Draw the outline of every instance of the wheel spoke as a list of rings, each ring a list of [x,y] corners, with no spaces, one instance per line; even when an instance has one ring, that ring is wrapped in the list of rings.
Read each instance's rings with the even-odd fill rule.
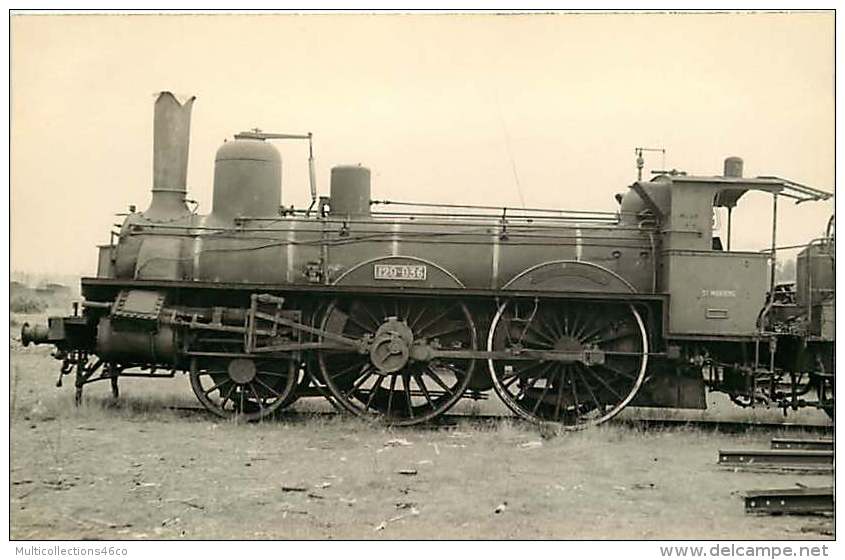
[[[505,383],[503,383],[503,387],[508,390],[512,384],[521,378],[517,375],[513,375],[510,380]]]
[[[463,368],[452,362],[445,364],[438,362],[442,367],[450,371],[457,376],[456,372],[460,372],[464,376],[469,375],[466,369]]]
[[[532,410],[532,414],[536,415],[540,405],[544,400],[548,392],[551,385],[550,380],[550,376],[546,381],[545,385],[540,396],[536,401]]]
[[[232,394],[237,386],[237,385],[233,383],[224,397],[219,406],[221,409],[225,409],[225,405],[228,400],[230,399]]]
[[[386,415],[389,417],[391,412],[394,393],[397,375],[398,374],[393,373],[395,374],[391,374],[391,378],[389,391],[388,396],[387,411]]]
[[[589,383],[583,375],[580,370],[584,366],[580,366],[580,364],[576,364],[574,369],[585,386],[591,398],[595,404],[597,408],[600,411],[604,408],[595,395]]]
[[[410,309],[408,313],[409,317],[408,324],[412,331],[416,332],[416,326],[418,322],[422,319],[428,309],[428,307],[424,305],[419,305],[419,311],[413,321],[410,320]]]
[[[277,397],[281,397],[281,394],[269,385],[263,382],[260,378],[261,377],[256,377],[255,380],[257,382],[272,393]]]
[[[526,379],[526,384],[522,386],[516,398],[519,400],[523,397],[528,390],[533,387],[537,380],[550,370],[554,363],[546,363],[544,369],[535,376]]]
[[[367,365],[363,371],[363,375],[360,377],[349,391],[347,391],[347,394],[351,394],[358,390],[364,383],[367,380],[373,376],[373,368],[371,365]]]
[[[570,336],[576,337],[576,333],[580,330],[580,326],[579,322],[580,316],[576,310],[572,316],[570,326]]]
[[[433,369],[432,367],[426,365],[426,370],[436,383],[442,387],[448,394],[451,390]]]
[[[363,304],[359,304],[358,308],[363,310],[368,317],[372,322],[374,326],[375,331],[381,323],[369,310],[367,306]]]
[[[370,334],[374,332],[373,328],[365,325],[356,319],[352,314],[348,314],[347,317],[350,321],[360,328],[364,333]]]
[[[602,324],[598,326],[600,327],[594,329],[580,338],[581,341],[587,343],[591,341],[597,337],[597,335],[607,328],[607,324]]]
[[[255,398],[258,404],[260,413],[262,417],[263,415],[263,411],[264,407],[263,402],[255,388],[252,382],[250,382],[249,387]]]
[[[536,327],[533,323],[528,325],[529,330],[537,335],[546,341],[552,346],[558,341],[541,330],[540,320],[538,318]]]
[[[365,405],[365,410],[369,409],[372,403],[374,397],[380,387],[382,382],[386,376],[386,374],[382,374],[380,373],[376,382],[370,390],[369,392],[368,399]]]
[[[554,333],[557,338],[561,338],[565,333],[563,332],[563,328],[559,321],[558,317],[556,313],[551,313],[550,316],[553,324],[551,329]]]
[[[545,349],[552,349],[554,346],[554,344],[548,343],[536,338],[532,336],[528,336],[528,332],[525,332],[521,338],[521,340],[530,344],[529,348],[534,347],[534,348],[539,347]]]
[[[628,337],[633,337],[637,336],[636,331],[624,331],[624,330],[614,335],[603,338],[596,338],[594,343],[599,345],[608,343],[617,340]]]
[[[591,320],[589,314],[582,318],[580,314],[578,315],[579,323],[578,330],[573,332],[573,337],[579,340],[583,338],[584,333],[588,330],[592,321]]]
[[[435,333],[426,335],[425,338],[433,339],[434,338],[445,336],[445,335],[467,330],[467,325],[458,325],[460,326],[439,331]]]
[[[420,327],[414,331],[415,337],[423,338],[428,336],[425,333],[427,329],[438,323],[440,320],[447,316],[452,309],[453,309],[454,305],[447,305],[443,312],[438,315],[433,319],[428,321],[424,326]]]
[[[435,406],[423,379],[423,376],[416,372],[412,373],[412,374],[417,384],[421,390],[427,402],[433,410]]]
[[[510,374],[504,375],[501,378],[502,380],[511,378],[512,377],[517,378],[524,373],[539,366],[546,364],[541,361],[536,361],[521,369],[514,368]]]
[[[585,366],[585,370],[590,373],[593,377],[611,393],[617,398],[621,401],[624,398],[612,388],[602,377],[597,374],[590,368]]]
[[[598,366],[606,370],[613,372],[619,376],[624,377],[635,382],[637,378],[633,375],[622,371],[610,366],[605,363],[601,364],[598,364]]]
[[[412,418],[414,417],[414,413],[410,390],[410,375],[404,374],[402,377],[405,399],[407,404],[409,416]]]
[[[359,368],[363,366],[363,360],[358,359],[358,361],[340,371],[336,373],[330,374],[330,377],[335,378],[340,377],[353,370],[354,368],[359,367]]]
[[[542,366],[547,369],[551,366],[548,362],[538,361],[531,365],[524,368],[516,373],[507,383],[503,385],[505,388],[509,388],[514,382],[522,378],[522,374],[538,366]],[[524,380],[526,383],[531,380],[532,380],[532,376],[527,376]],[[541,371],[537,376],[538,379],[545,372]]]
[[[516,401],[521,401],[524,397],[528,390],[533,387],[533,386],[539,378],[539,376],[531,378],[529,378],[526,380],[525,384],[521,385],[519,390],[515,397]]]
[[[511,335],[511,331],[512,323],[511,318],[504,315],[504,313],[502,314],[503,324],[503,328],[505,336],[505,347],[510,348],[514,345],[513,340]]]
[[[258,369],[257,374],[261,375],[279,377],[287,378],[289,375],[289,373],[285,373],[275,372],[267,370],[259,370]]]
[[[560,418],[560,411],[562,403],[563,397],[564,377],[564,373],[568,366],[560,366],[558,372],[559,373],[558,388],[555,407],[554,418],[556,419]]]
[[[207,390],[203,391],[206,396],[209,396],[214,390],[218,389],[227,383],[231,381],[231,379],[227,377],[222,381],[218,383],[217,383]]]
[[[574,409],[576,418],[576,422],[580,415],[580,407],[579,400],[577,394],[576,382],[574,378],[570,375],[568,376],[572,394],[575,408]],[[567,368],[567,372],[571,372],[574,368]]]

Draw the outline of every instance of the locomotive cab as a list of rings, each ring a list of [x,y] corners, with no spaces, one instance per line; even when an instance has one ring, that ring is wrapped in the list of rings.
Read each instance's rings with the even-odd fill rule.
[[[659,262],[658,290],[670,295],[667,331],[671,338],[718,337],[749,337],[758,332],[757,318],[766,301],[766,293],[770,291],[776,241],[773,230],[772,248],[765,252],[731,250],[731,221],[733,209],[747,192],[758,191],[772,195],[772,220],[776,222],[778,197],[784,197],[797,200],[822,200],[829,197],[828,193],[775,177],[742,178],[742,159],[727,158],[723,176],[692,176],[676,172],[662,174],[651,181],[635,183],[622,202],[622,210],[641,217],[644,212],[658,221],[662,240]],[[714,210],[727,209],[727,234],[725,240],[714,234],[713,222]]]

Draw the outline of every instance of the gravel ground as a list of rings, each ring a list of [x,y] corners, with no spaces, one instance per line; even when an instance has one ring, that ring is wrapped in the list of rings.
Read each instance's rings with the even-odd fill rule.
[[[618,424],[573,434],[545,438],[529,425],[506,418],[493,422],[467,421],[448,429],[387,429],[342,416],[306,415],[249,425],[218,421],[206,415],[172,411],[167,405],[196,405],[187,380],[123,380],[121,401],[112,403],[106,383],[89,386],[85,403],[78,409],[72,405],[72,387],[54,388],[58,365],[47,348],[23,348],[11,341],[11,535],[13,539],[409,539],[549,539],[832,539],[833,519],[820,517],[757,517],[744,514],[742,492],[756,488],[830,485],[830,476],[735,472],[718,468],[716,459],[719,448],[767,447],[769,438],[778,434],[723,435],[687,429],[644,431]],[[813,411],[801,419],[826,422]],[[295,404],[299,410],[314,409],[315,404]]]

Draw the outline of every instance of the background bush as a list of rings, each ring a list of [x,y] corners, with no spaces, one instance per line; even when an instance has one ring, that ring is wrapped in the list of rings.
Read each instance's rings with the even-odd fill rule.
[[[10,300],[10,311],[18,313],[39,313],[45,311],[48,307],[48,303],[37,297],[22,295],[15,295]]]

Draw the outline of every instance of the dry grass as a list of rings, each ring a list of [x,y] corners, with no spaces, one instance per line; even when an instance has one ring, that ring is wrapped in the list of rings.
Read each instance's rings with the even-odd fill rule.
[[[766,445],[767,435],[717,435],[688,430],[645,431],[617,425],[556,437],[542,437],[532,426],[506,418],[492,423],[468,420],[448,429],[387,429],[344,416],[300,415],[285,420],[244,425],[169,409],[171,405],[195,405],[186,379],[123,381],[121,402],[112,403],[107,383],[90,385],[84,405],[73,407],[72,388],[54,389],[57,365],[45,348],[12,348],[11,526],[12,538],[388,538],[813,538],[821,535],[801,532],[811,521],[799,518],[746,517],[740,495],[745,489],[801,483],[822,486],[824,477],[726,472],[714,465],[718,448]],[[316,410],[319,405],[304,403],[298,410]]]

